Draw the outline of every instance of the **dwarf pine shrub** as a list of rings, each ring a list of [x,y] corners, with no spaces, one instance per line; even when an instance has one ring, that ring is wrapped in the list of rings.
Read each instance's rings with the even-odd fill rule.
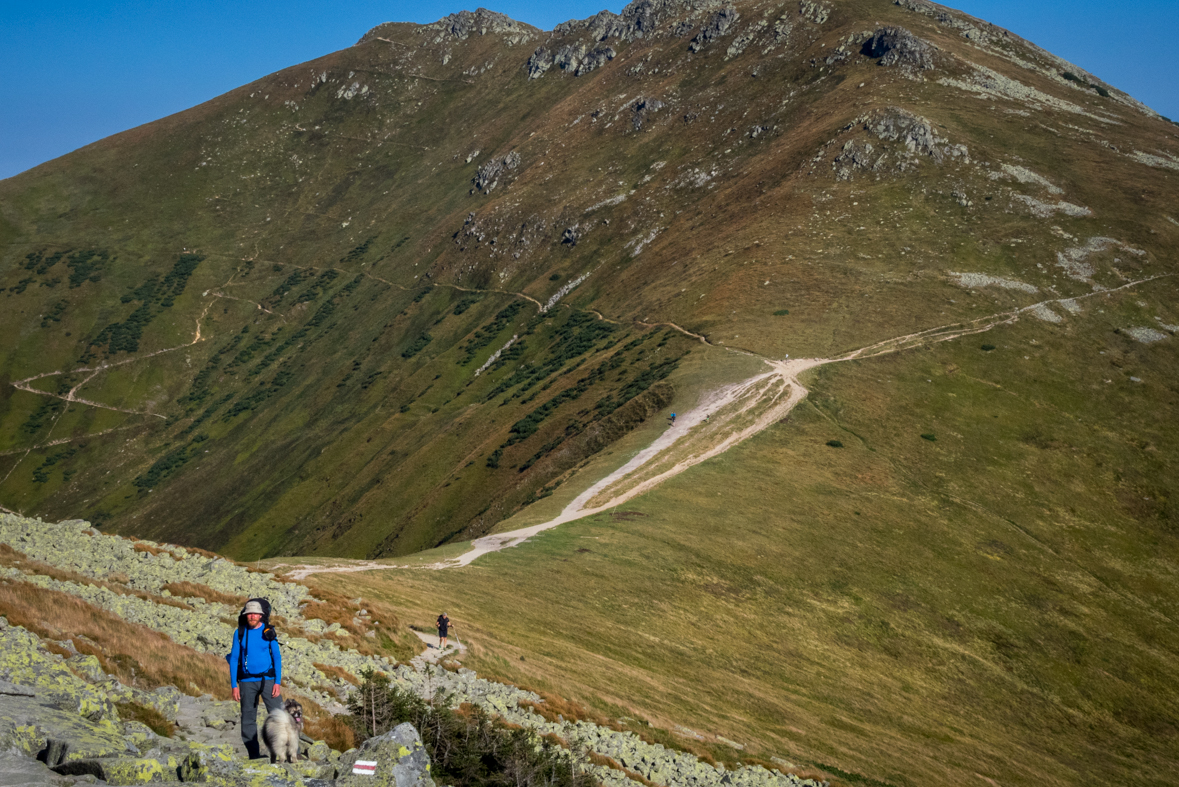
[[[596,781],[585,770],[580,756],[564,749],[554,740],[539,737],[524,728],[510,728],[489,716],[481,707],[465,704],[458,709],[451,709],[447,697],[439,697],[430,703],[408,690],[393,685],[386,675],[370,670],[362,675],[362,682],[350,696],[348,705],[351,724],[361,739],[386,733],[401,723],[409,722],[418,730],[431,761],[431,775],[435,781],[459,787],[592,787]]]

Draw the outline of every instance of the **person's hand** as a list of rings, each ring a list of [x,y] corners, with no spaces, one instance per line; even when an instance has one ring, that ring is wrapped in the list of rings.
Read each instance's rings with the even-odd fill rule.
[[[241,701],[240,687],[233,687],[232,692],[232,696],[234,701],[239,702]]]
[[[272,697],[280,697],[281,693],[281,686],[278,684],[274,684],[272,690]]]

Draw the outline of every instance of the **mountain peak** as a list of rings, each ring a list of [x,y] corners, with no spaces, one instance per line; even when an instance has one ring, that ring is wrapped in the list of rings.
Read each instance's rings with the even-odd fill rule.
[[[436,44],[448,39],[464,41],[473,35],[501,34],[506,36],[509,42],[518,42],[540,31],[536,28],[513,19],[504,14],[479,7],[474,12],[463,10],[446,16],[433,23],[421,26],[419,29],[422,33],[437,32]],[[391,28],[404,26],[402,23],[384,23],[369,30],[357,43],[362,44],[375,39],[381,39]]]

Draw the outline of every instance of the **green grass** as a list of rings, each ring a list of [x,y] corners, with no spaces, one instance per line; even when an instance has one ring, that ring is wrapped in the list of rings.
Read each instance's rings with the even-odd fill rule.
[[[1087,370],[1039,362],[1040,374],[993,383],[1013,362],[960,343],[820,370],[809,399],[790,419],[735,450],[691,470],[619,511],[571,523],[457,571],[316,578],[346,593],[367,592],[405,606],[424,622],[442,604],[464,628],[470,666],[484,673],[569,696],[615,716],[637,716],[669,729],[679,724],[749,744],[754,755],[829,766],[893,784],[956,783],[980,774],[1010,784],[1073,783],[1100,769],[1104,779],[1164,783],[1174,762],[1170,744],[1176,725],[1172,674],[1179,644],[1170,625],[1178,595],[1169,565],[1178,547],[1157,463],[1174,448],[1148,392],[1085,393]],[[1022,324],[999,335],[1000,343],[1051,349],[1038,326]],[[1117,401],[1119,433],[1084,426],[1112,406]],[[1164,360],[1170,353],[1124,345],[1144,368]],[[932,417],[944,438],[932,445],[917,438],[918,427]],[[1101,332],[1081,327],[1068,341],[1101,345]],[[843,433],[844,451],[823,449],[833,428]],[[1152,434],[1147,450],[1117,435]]]

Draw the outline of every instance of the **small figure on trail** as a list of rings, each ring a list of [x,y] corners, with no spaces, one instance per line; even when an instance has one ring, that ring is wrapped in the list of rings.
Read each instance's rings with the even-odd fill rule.
[[[257,725],[257,706],[260,698],[264,702],[269,714],[284,710],[281,695],[282,660],[275,630],[269,623],[270,605],[266,598],[249,599],[240,614],[230,653],[225,657],[229,665],[233,700],[240,702],[241,712],[241,736],[250,759],[261,758]]]
[[[676,413],[672,412],[670,416],[671,425],[674,426],[676,421]]]
[[[454,626],[445,612],[443,612],[438,617],[436,622],[439,640],[439,649],[444,651],[447,646],[448,630]]]

